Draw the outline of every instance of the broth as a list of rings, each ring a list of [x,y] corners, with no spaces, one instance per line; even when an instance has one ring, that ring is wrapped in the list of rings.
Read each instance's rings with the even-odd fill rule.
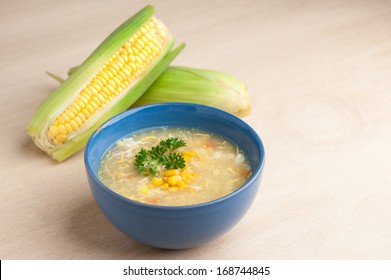
[[[136,201],[157,205],[176,206],[197,204],[217,199],[234,191],[243,185],[252,174],[250,165],[243,152],[238,146],[223,137],[204,131],[196,129],[179,127],[163,127],[139,132],[116,142],[103,157],[98,174],[102,182],[108,187],[119,194]],[[174,151],[182,156],[187,167],[165,170],[162,166],[158,167],[155,175],[146,176],[137,170],[135,157],[142,148],[147,150],[157,145],[162,141],[173,137],[184,141],[186,145]]]

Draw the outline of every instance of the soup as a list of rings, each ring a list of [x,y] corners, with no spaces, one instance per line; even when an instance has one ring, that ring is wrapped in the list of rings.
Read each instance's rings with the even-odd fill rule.
[[[158,205],[177,206],[197,204],[217,199],[234,191],[240,187],[248,180],[252,173],[250,165],[243,152],[238,146],[223,137],[199,129],[172,127],[162,127],[150,130],[142,131],[117,141],[113,147],[109,149],[102,159],[98,175],[103,183],[108,187],[119,194],[136,201]]]

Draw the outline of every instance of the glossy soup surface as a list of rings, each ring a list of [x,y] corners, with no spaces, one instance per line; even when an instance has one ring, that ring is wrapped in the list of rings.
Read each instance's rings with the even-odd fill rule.
[[[101,162],[99,176],[103,183],[114,191],[130,199],[149,204],[173,206],[197,204],[213,200],[229,194],[243,185],[251,175],[251,168],[244,154],[237,145],[220,136],[196,129],[163,127],[134,134],[119,141],[106,153]],[[136,169],[135,160],[135,155],[143,148],[147,150],[154,146],[158,145],[161,140],[165,140],[171,137],[174,137],[185,141],[186,145],[176,150],[185,160],[186,164],[185,168],[172,169],[168,171],[162,167],[158,167],[158,175],[143,175]]]

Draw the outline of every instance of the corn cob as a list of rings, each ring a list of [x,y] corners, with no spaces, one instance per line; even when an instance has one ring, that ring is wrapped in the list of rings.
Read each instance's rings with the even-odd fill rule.
[[[247,87],[242,81],[231,75],[218,71],[185,67],[173,66],[169,66],[157,80],[152,85],[131,107],[163,102],[188,102],[206,105],[218,108],[231,113],[239,117],[244,117],[250,114],[251,109],[249,96],[247,91]]]
[[[183,43],[177,49],[171,50],[175,41],[164,24],[153,16],[155,9],[151,6],[146,6],[118,28],[105,40],[101,44],[41,105],[35,113],[27,127],[27,131],[37,146],[58,161],[62,161],[84,147],[90,136],[96,128],[111,117],[125,110],[142,95],[145,91],[179,53],[184,47]]]
[[[222,72],[211,70],[193,68],[189,67],[169,66],[165,70],[148,89],[131,107],[132,108],[144,105],[163,102],[188,102],[206,105],[218,108],[240,117],[244,117],[249,115],[251,111],[250,99],[247,91],[247,87],[242,81],[231,75]],[[50,76],[60,82],[64,80],[53,74],[48,72]],[[67,72],[70,76],[78,67],[73,67]]]

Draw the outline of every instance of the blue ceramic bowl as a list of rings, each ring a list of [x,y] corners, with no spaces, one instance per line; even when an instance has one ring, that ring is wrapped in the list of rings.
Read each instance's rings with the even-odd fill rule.
[[[101,126],[91,137],[85,150],[85,162],[89,183],[94,197],[98,205],[109,221],[125,234],[138,241],[155,247],[171,249],[179,249],[197,246],[212,240],[225,233],[235,225],[243,216],[249,208],[255,197],[260,183],[264,162],[264,147],[258,135],[253,129],[240,119],[223,111],[210,107],[200,105],[183,103],[164,103],[141,107],[127,111],[114,117]],[[251,165],[253,173],[250,179],[239,189],[224,197],[205,203],[187,206],[156,206],[133,201],[114,192],[107,187],[99,180],[98,173],[100,162],[106,151],[118,140],[137,131],[162,126],[177,126],[198,128],[224,136],[240,146],[247,156]]]

